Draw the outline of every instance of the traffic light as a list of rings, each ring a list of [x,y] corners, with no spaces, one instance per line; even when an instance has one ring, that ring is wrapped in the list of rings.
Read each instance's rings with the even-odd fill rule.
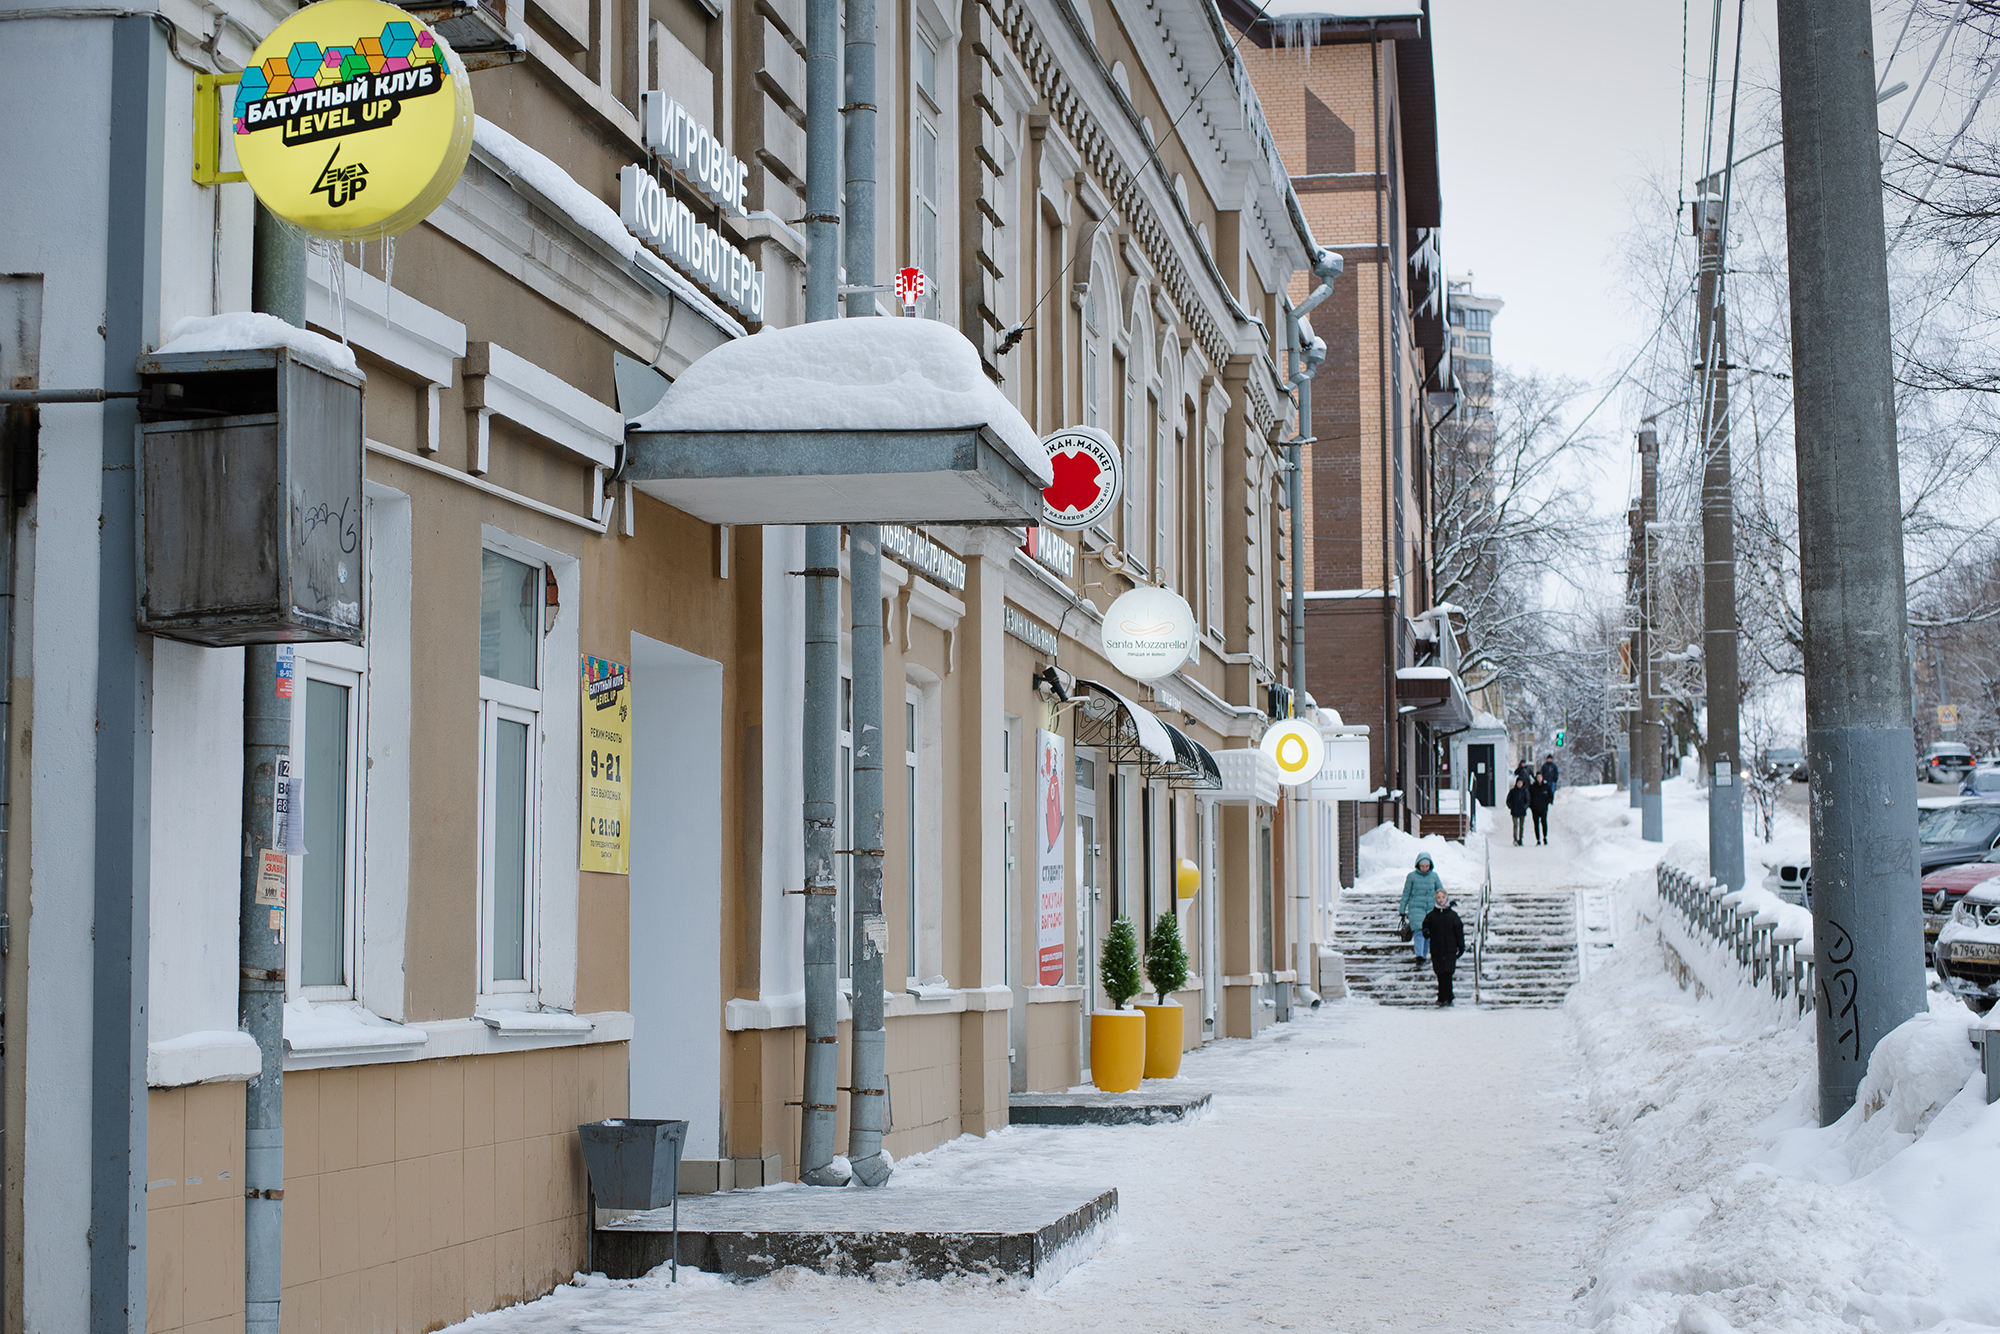
[[[1563,748],[1566,743],[1566,730],[1559,730],[1555,733],[1554,740],[1554,744],[1556,748]]]

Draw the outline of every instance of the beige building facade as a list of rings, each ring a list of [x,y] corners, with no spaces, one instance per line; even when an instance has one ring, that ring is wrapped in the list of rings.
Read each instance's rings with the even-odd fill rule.
[[[609,1116],[669,1116],[689,1122],[683,1189],[713,1191],[797,1179],[803,1049],[801,746],[804,539],[797,525],[705,523],[627,476],[627,425],[708,352],[803,320],[804,18],[801,0],[654,0],[648,5],[536,0],[494,11],[518,52],[470,74],[479,120],[468,167],[443,206],[392,244],[314,248],[305,272],[308,325],[351,350],[365,378],[365,642],[295,646],[291,747],[308,847],[289,862],[284,1104],[284,1329],[424,1331],[546,1292],[586,1263],[586,1184],[576,1126]],[[1180,913],[1194,972],[1183,992],[1186,1045],[1253,1034],[1314,996],[1295,963],[1331,922],[1333,804],[1281,802],[1273,765],[1254,751],[1287,675],[1284,444],[1297,428],[1279,356],[1314,241],[1242,59],[1202,7],[1180,0],[908,0],[880,5],[878,275],[920,266],[932,290],[913,314],[957,329],[1038,435],[1077,425],[1106,432],[1122,456],[1124,496],[1085,530],[938,524],[884,530],[885,964],[892,1157],[1006,1126],[1009,1094],[1086,1080],[1101,944],[1113,921]],[[126,664],[102,628],[129,619],[101,579],[99,467],[120,408],[44,408],[38,486],[20,501],[14,654],[0,1330],[89,1329],[95,1294],[121,1289],[135,1330],[243,1329],[245,1091],[259,1054],[238,1023],[244,651],[137,637],[130,867],[62,832],[116,758],[92,739],[93,697],[64,687],[65,663]],[[129,325],[142,352],[167,342],[179,322],[248,308],[254,259],[248,185],[201,179],[192,156],[201,77],[238,71],[287,6],[167,4],[138,25],[53,13],[16,22],[0,110],[33,124],[39,81],[137,59],[155,180],[136,206],[149,264]],[[37,361],[21,387],[105,383],[121,353],[88,332],[119,277],[100,199],[81,189],[0,226],[0,274],[34,297]],[[633,738],[628,873],[585,871],[579,811],[592,757],[579,678],[586,658],[628,668]],[[761,322],[640,242],[621,218],[621,172],[644,172],[762,273]],[[1122,676],[1101,648],[1105,611],[1123,591],[1151,585],[1185,598],[1198,629],[1189,661],[1157,681]],[[743,217],[710,205],[646,141],[646,93],[676,98],[748,167]],[[1035,899],[1036,764],[1061,765],[1061,909]],[[136,1264],[125,1287],[90,1244],[124,1198]],[[125,964],[102,946],[119,905],[137,905]],[[1140,742],[1140,714],[1171,728],[1169,756]],[[837,913],[852,940],[851,887],[843,872]],[[119,1094],[117,1060],[144,1074]],[[63,264],[89,235],[92,265]]]

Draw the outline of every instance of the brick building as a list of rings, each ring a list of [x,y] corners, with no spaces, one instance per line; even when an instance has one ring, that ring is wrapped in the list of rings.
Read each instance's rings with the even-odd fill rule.
[[[1264,7],[1224,0],[1224,16],[1244,37],[1242,50],[1306,217],[1320,243],[1342,255],[1346,268],[1311,320],[1329,353],[1316,378],[1305,485],[1305,680],[1316,701],[1371,729],[1373,773],[1381,799],[1358,804],[1359,830],[1388,820],[1414,832],[1439,809],[1438,792],[1453,786],[1445,738],[1472,720],[1457,669],[1455,638],[1433,630],[1428,531],[1428,464],[1435,429],[1455,394],[1438,236],[1441,214],[1434,77],[1427,2],[1365,6],[1301,0]],[[1342,870],[1351,876],[1351,847]]]

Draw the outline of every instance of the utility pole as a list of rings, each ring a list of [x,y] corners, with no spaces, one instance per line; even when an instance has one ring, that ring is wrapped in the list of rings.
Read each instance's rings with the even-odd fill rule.
[[[277,1334],[281,1320],[284,1171],[283,1104],[283,1013],[286,991],[283,889],[289,873],[289,844],[296,848],[303,811],[291,806],[282,778],[290,755],[294,675],[280,670],[281,646],[269,642],[245,646],[243,702],[242,839],[239,884],[239,1025],[260,1048],[260,1072],[245,1088],[245,1328],[248,1334]],[[304,245],[261,203],[257,203],[253,236],[252,303],[256,310],[303,328],[305,322],[306,254]],[[280,796],[287,798],[286,830],[279,830],[276,814]]]
[[[1740,766],[1739,675],[1733,540],[1733,487],[1730,431],[1724,264],[1728,194],[1715,195],[1712,176],[1693,205],[1694,229],[1699,241],[1698,324],[1699,372],[1703,388],[1700,413],[1703,471],[1702,498],[1704,639],[1703,643],[1710,787],[1708,809],[1710,874],[1737,890],[1745,886],[1741,785],[1736,776]]]
[[[1663,743],[1652,628],[1652,536],[1657,520],[1657,433],[1649,423],[1639,431],[1638,446],[1641,458],[1641,493],[1637,528],[1638,606],[1638,650],[1636,662],[1639,681],[1638,771],[1640,776],[1643,841],[1663,842],[1663,819],[1661,794]]]
[[[1632,694],[1625,717],[1627,752],[1627,765],[1624,777],[1629,794],[1629,807],[1636,810],[1642,806],[1642,787],[1639,774],[1641,750],[1641,716],[1643,689],[1643,647],[1639,631],[1642,609],[1640,585],[1644,543],[1644,533],[1639,505],[1636,501],[1627,508],[1628,529],[1627,614],[1630,619],[1627,643]]]
[[[1870,0],[1778,0],[1777,15],[1790,287],[1811,823],[1821,1121],[1830,1125],[1850,1108],[1877,1041],[1926,1007],[1920,920],[1907,615]]]

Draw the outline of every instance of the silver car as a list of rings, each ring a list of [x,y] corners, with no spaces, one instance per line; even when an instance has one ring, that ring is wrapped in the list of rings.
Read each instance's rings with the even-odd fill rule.
[[[1939,933],[1934,953],[1934,965],[1942,984],[1980,1014],[1990,1010],[2000,998],[2000,876],[1971,887],[1952,909],[1950,917]]]

